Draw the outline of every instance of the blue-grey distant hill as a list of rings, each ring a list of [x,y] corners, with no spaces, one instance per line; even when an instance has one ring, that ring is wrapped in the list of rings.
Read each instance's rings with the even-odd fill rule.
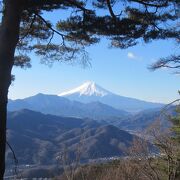
[[[125,117],[129,116],[129,113],[136,113],[144,110],[163,107],[163,104],[143,101],[137,99],[120,96],[112,93],[104,89],[92,82],[87,82],[79,87],[69,91],[62,93],[58,95],[48,95],[39,93],[37,95],[22,99],[14,100],[9,100],[8,106],[8,110],[11,111],[19,110],[24,108],[41,112],[46,114],[50,114],[63,116],[80,117],[87,117],[95,119],[101,119],[111,117]]]
[[[142,132],[148,128],[153,124],[159,122],[162,129],[163,128],[168,128],[172,126],[172,125],[171,121],[169,117],[171,116],[175,116],[176,114],[176,106],[170,106],[166,109],[158,108],[153,109],[145,110],[129,116],[125,117],[115,117],[111,118],[101,119],[101,122],[105,122],[111,124],[112,124],[125,130],[137,132]]]
[[[75,117],[87,117],[95,119],[99,119],[109,117],[124,117],[129,115],[129,113],[123,110],[116,109],[108,105],[98,102],[94,102],[86,103],[86,104],[76,101],[72,101],[66,98],[54,95],[37,94],[37,95],[23,99],[15,100],[9,100],[8,106],[8,110],[10,111],[14,111],[24,109],[28,109],[41,112],[46,114],[50,114],[62,116]]]
[[[133,98],[121,96],[113,93],[101,87],[95,83],[90,81],[83,83],[82,85],[71,90],[60,93],[59,96],[69,98],[67,99],[78,101],[83,103],[87,103],[95,101],[99,101],[100,102],[111,106],[117,109],[119,109],[131,112],[138,112],[146,109],[157,108],[161,107],[164,105],[160,103],[147,102],[147,101],[140,100]]]

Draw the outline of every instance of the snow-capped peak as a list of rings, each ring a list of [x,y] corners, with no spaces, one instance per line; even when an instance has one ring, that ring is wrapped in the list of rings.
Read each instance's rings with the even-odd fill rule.
[[[107,95],[111,93],[110,92],[97,85],[96,83],[91,81],[88,81],[84,83],[78,87],[68,91],[60,93],[59,96],[67,96],[75,94],[78,94],[80,96],[84,95],[87,96],[100,96],[102,97]]]

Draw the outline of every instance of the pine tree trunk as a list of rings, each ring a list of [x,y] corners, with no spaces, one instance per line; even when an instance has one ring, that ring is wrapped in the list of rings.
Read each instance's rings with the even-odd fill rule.
[[[8,91],[8,90],[11,83],[11,71],[13,66],[14,60],[15,49],[18,41],[19,39],[19,30],[20,24],[21,8],[20,8],[18,0],[4,0],[4,9],[0,30],[0,180],[2,180],[4,175],[5,169],[5,161],[6,139],[6,135],[7,113]]]

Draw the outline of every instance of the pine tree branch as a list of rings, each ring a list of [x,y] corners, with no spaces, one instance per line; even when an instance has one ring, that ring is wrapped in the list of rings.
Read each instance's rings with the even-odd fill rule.
[[[67,37],[71,38],[69,36],[61,33],[53,28],[52,27],[42,16],[36,13],[34,14],[41,19],[46,25],[49,29],[53,31],[53,35],[55,33],[59,35],[60,36],[61,36],[63,43],[63,45],[65,40],[63,39],[66,37]]]
[[[35,21],[37,16],[36,15],[35,13],[34,16],[28,29],[24,36],[21,37],[20,40],[21,41],[29,35],[29,33],[31,33],[33,25]]]
[[[27,9],[31,8],[35,8],[39,6],[41,7],[41,6],[43,7],[55,5],[60,6],[60,5],[70,7],[74,6],[75,7],[79,9],[84,12],[90,12],[93,10],[86,9],[80,1],[76,0],[65,0],[67,1],[63,0],[45,0],[47,1],[41,0],[36,1],[32,0],[29,0],[27,4],[26,2],[25,6],[27,7]]]
[[[87,9],[77,3],[76,1],[72,0],[68,0],[69,3],[75,6],[79,9],[83,11],[84,12],[92,12],[92,10]]]
[[[138,2],[136,3],[142,4],[146,6],[155,7],[159,8],[166,7],[168,4],[168,0],[165,0],[167,1],[162,4],[154,4],[148,3],[142,0],[131,0],[134,2]]]
[[[106,0],[107,4],[110,14],[112,17],[115,22],[116,20],[116,16],[113,11],[110,0]]]

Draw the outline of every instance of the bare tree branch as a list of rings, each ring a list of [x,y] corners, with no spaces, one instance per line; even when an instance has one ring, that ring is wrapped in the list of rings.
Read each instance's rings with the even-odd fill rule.
[[[18,174],[17,171],[18,159],[17,159],[14,151],[10,144],[9,144],[7,140],[6,143],[10,149],[13,155],[14,163],[15,165],[14,169],[16,176]]]

